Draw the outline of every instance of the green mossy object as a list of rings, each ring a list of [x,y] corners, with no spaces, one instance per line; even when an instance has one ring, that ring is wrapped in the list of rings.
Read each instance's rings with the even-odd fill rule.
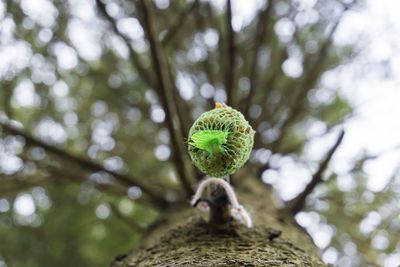
[[[190,156],[195,165],[204,173],[216,177],[225,177],[234,173],[246,163],[250,155],[254,142],[254,136],[255,132],[240,112],[230,107],[223,104],[216,103],[216,108],[204,113],[198,118],[190,129],[188,141],[188,148]]]

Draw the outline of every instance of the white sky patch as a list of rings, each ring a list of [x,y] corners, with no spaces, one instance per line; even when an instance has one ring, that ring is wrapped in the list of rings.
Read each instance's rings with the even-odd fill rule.
[[[242,1],[244,0],[232,0],[232,27],[234,31],[240,31],[244,27],[248,25],[257,13],[264,5],[264,1],[262,0]],[[226,0],[201,0],[205,2],[210,2],[218,12],[223,12],[226,7]]]
[[[328,263],[333,264],[337,261],[339,254],[336,248],[332,247],[330,247],[323,253],[322,258],[325,263]]]
[[[21,169],[23,164],[22,160],[18,157],[14,155],[7,153],[0,152],[0,169],[3,173],[7,175],[11,175],[15,173]]]
[[[29,194],[22,194],[17,197],[14,203],[14,209],[17,214],[24,216],[29,216],[35,213],[36,207],[33,199],[31,195]]]
[[[215,89],[212,85],[208,83],[204,83],[200,88],[200,92],[201,96],[208,99],[213,97],[215,93]]]
[[[291,57],[289,58],[283,62],[282,67],[282,69],[286,75],[293,78],[297,78],[301,76],[303,72],[303,68],[301,60],[299,58]]]
[[[129,53],[129,49],[125,42],[124,42],[122,38],[119,37],[114,35],[109,35],[107,41],[109,46],[115,51],[118,56],[126,60],[127,58],[128,60]]]
[[[115,156],[104,160],[104,165],[107,170],[116,171],[122,171],[123,167],[124,167],[124,163],[122,159],[123,158],[117,157],[119,156]]]
[[[142,195],[142,191],[140,187],[136,186],[133,186],[128,189],[127,193],[130,198],[134,200],[139,199]]]
[[[312,235],[314,243],[320,248],[322,249],[328,246],[330,242],[333,235],[334,235],[334,231],[332,227],[328,225],[320,225],[316,230],[312,232]]]
[[[27,14],[30,18],[43,27],[49,27],[53,25],[57,16],[58,16],[58,12],[57,10],[51,2],[47,0],[22,0],[21,3],[21,7],[25,14]]]
[[[15,22],[9,17],[2,19],[0,19],[0,33],[1,35],[0,44],[4,45],[5,44],[9,44],[13,39],[13,33],[15,29]],[[1,13],[1,9],[0,7],[0,11]],[[1,1],[0,4],[1,6]],[[1,14],[0,17],[1,18]]]
[[[151,117],[152,121],[156,122],[157,123],[161,123],[165,120],[165,116],[166,116],[164,111],[161,107],[157,105],[153,105],[151,109]]]
[[[33,84],[30,80],[26,79],[25,79],[17,85],[17,86],[14,90],[12,101],[12,104],[17,107],[32,107],[38,105],[40,101],[40,97],[35,93],[34,85]]]
[[[368,234],[374,230],[379,225],[382,220],[382,219],[381,215],[377,212],[376,211],[372,211],[368,213],[361,222],[359,226],[359,228],[360,232],[364,234]]]
[[[155,5],[156,3],[157,8],[162,9],[167,9],[169,7],[170,3],[170,1],[168,0],[155,0]]]
[[[0,212],[8,212],[10,208],[10,206],[8,200],[4,198],[0,199]]]
[[[86,1],[76,0],[69,0],[69,7],[71,11],[71,14],[83,21],[89,22],[90,21],[95,17],[95,1],[93,0]]]
[[[219,36],[218,31],[217,31],[214,29],[207,29],[203,34],[204,41],[207,46],[211,49],[213,49],[217,48],[217,45],[219,40]]]
[[[105,204],[102,204],[98,205],[95,211],[96,216],[101,219],[105,219],[109,217],[111,213],[111,209],[110,209],[109,205]]]
[[[71,47],[61,42],[59,42],[54,44],[52,48],[53,52],[57,59],[57,63],[60,68],[66,70],[70,70],[76,67],[78,63],[78,56],[75,50]]]
[[[46,118],[41,121],[37,126],[35,130],[35,132],[46,140],[50,140],[52,142],[59,143],[63,143],[65,142],[67,138],[67,134],[63,126],[59,123],[50,118]]]
[[[273,184],[276,190],[278,191],[281,198],[286,201],[294,198],[297,194],[301,192],[302,188],[311,180],[312,172],[308,167],[306,167],[301,163],[296,162],[289,156],[282,157],[271,157],[276,159],[276,164],[281,167],[277,170],[268,170],[262,174],[262,181]],[[271,166],[274,160],[270,160]]]
[[[113,137],[111,136],[113,132],[116,128],[117,127],[117,123],[112,121],[113,120],[105,120],[103,121],[99,120],[95,120],[92,126],[92,141],[96,144],[100,146],[102,150],[106,151],[110,151],[114,148],[116,143]],[[95,103],[103,103],[105,102],[99,101]]]
[[[206,49],[202,46],[201,46],[194,44],[189,50],[187,53],[187,57],[189,61],[193,62],[197,62],[205,60],[208,54]]]
[[[7,77],[9,73],[16,73],[28,66],[32,53],[31,49],[29,44],[23,41],[18,41],[8,45],[0,45],[0,78],[5,76]]]
[[[160,145],[155,148],[154,153],[157,159],[161,161],[165,161],[168,160],[171,154],[171,152],[169,146],[165,145]]]
[[[88,61],[98,60],[101,55],[102,49],[100,39],[100,33],[99,28],[102,28],[100,24],[96,21],[96,27],[93,27],[93,23],[86,23],[81,20],[77,19],[71,19],[68,24],[67,33],[69,38],[81,57]]]
[[[48,43],[51,39],[53,35],[53,33],[49,28],[45,28],[41,30],[40,31],[38,37],[39,40],[43,43]]]
[[[144,37],[144,32],[141,26],[139,21],[135,18],[122,18],[117,21],[117,28],[125,35],[129,37],[129,38],[133,40],[140,39]]]
[[[176,84],[179,90],[179,92],[181,96],[184,100],[189,100],[193,97],[194,93],[194,89],[195,85],[193,81],[190,77],[190,76],[181,72],[178,72]]]
[[[379,191],[383,190],[385,186],[389,181],[396,173],[398,169],[398,165],[400,161],[400,154],[398,149],[389,153],[385,153],[381,156],[374,160],[367,161],[364,166],[364,170],[367,174],[367,188],[373,191]]]
[[[348,169],[356,157],[365,152],[374,155],[386,151],[380,158],[367,162],[364,170],[367,176],[367,188],[373,191],[381,191],[390,180],[400,163],[399,151],[390,152],[391,148],[400,145],[400,121],[398,117],[400,110],[399,100],[400,96],[400,63],[400,39],[399,35],[400,29],[400,19],[396,11],[400,8],[400,2],[393,0],[375,1],[369,0],[365,9],[357,11],[351,11],[346,14],[334,38],[336,44],[354,44],[363,49],[359,57],[350,64],[330,73],[332,77],[326,80],[325,85],[340,88],[340,92],[355,108],[355,117],[347,121],[345,125],[346,133],[345,140],[338,151],[333,163],[335,171],[343,173],[344,168]],[[382,73],[384,69],[382,63],[388,67],[389,75]]]
[[[121,7],[116,3],[114,2],[109,2],[111,3],[107,3],[106,7],[106,11],[111,17],[116,18],[122,13]]]
[[[0,21],[4,18],[5,14],[5,6],[4,2],[0,2]]]
[[[290,42],[296,29],[294,23],[290,20],[287,18],[282,18],[274,25],[274,29],[279,38],[279,40],[285,43]]]
[[[246,4],[243,4],[244,0],[233,0],[232,3],[232,27],[234,31],[239,31],[244,27],[248,25],[260,9],[263,8],[264,2],[265,1],[261,0],[246,1]],[[222,4],[226,5],[226,1]],[[210,1],[213,2],[215,1]]]
[[[51,91],[50,91],[53,96],[60,97],[64,97],[68,95],[69,91],[69,87],[65,81],[59,80],[52,86]]]

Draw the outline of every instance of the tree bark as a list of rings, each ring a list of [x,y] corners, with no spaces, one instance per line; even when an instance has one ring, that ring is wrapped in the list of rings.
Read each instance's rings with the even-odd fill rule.
[[[277,208],[270,196],[271,191],[269,187],[254,177],[248,176],[244,177],[237,176],[237,193],[239,200],[252,216],[254,227],[248,228],[234,221],[221,225],[208,223],[205,215],[198,210],[192,207],[188,203],[172,207],[165,211],[164,216],[151,232],[144,235],[139,247],[135,249],[127,256],[123,255],[116,258],[110,266],[115,267],[142,266],[326,266],[319,258],[319,250],[313,243],[311,238],[302,228],[297,225],[289,211]]]

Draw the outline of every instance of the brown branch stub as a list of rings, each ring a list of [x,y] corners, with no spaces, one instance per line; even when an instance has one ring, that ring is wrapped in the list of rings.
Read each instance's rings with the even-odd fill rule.
[[[151,197],[152,202],[158,206],[163,207],[166,205],[166,201],[155,192],[146,185],[140,182],[139,183],[139,179],[112,171],[108,170],[100,164],[70,153],[55,146],[46,143],[30,135],[3,122],[0,122],[2,129],[10,134],[23,136],[27,143],[33,146],[39,146],[46,150],[46,151],[58,156],[63,159],[76,164],[86,170],[97,171],[102,171],[107,173],[113,176],[117,181],[126,186],[139,186],[143,192]]]
[[[158,37],[158,33],[154,24],[155,19],[150,6],[151,2],[149,1],[138,1],[137,5],[140,11],[141,17],[140,21],[144,30],[150,46],[150,54],[153,66],[156,76],[155,78],[156,88],[161,100],[163,107],[166,112],[166,119],[171,139],[172,158],[173,158],[180,182],[185,191],[186,195],[190,197],[194,192],[190,184],[190,180],[185,168],[186,163],[185,156],[185,150],[183,144],[183,137],[179,129],[181,126],[179,120],[178,112],[173,93],[175,88],[169,72],[169,66],[160,41]]]
[[[236,56],[235,37],[234,31],[232,27],[232,7],[231,0],[227,0],[226,22],[227,32],[227,57],[225,77],[225,84],[227,96],[227,103],[230,107],[235,105],[234,99],[235,83],[235,64],[236,64],[235,60]]]
[[[318,169],[314,174],[311,181],[301,193],[292,201],[290,206],[290,210],[292,214],[296,214],[298,212],[304,207],[306,198],[322,180],[323,178],[323,174],[327,167],[333,155],[343,140],[345,132],[342,130],[339,135],[335,143],[331,149],[330,149],[325,157],[325,158],[320,164]]]

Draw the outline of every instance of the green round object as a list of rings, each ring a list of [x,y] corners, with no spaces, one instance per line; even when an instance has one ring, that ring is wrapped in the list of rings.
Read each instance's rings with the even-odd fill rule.
[[[255,132],[240,112],[226,105],[217,103],[216,108],[202,114],[195,122],[189,131],[188,144],[188,150],[191,158],[194,163],[203,173],[216,177],[225,177],[234,173],[246,163],[249,158],[254,142],[254,136]]]

